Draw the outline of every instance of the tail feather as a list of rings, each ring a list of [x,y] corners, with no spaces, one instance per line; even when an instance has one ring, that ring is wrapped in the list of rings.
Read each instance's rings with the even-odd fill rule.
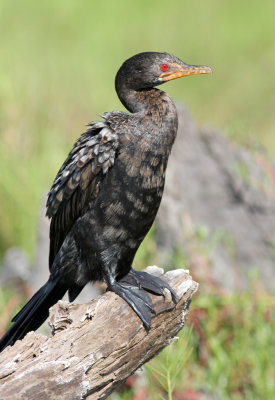
[[[0,342],[0,352],[6,347],[14,344],[16,340],[21,339],[29,332],[37,329],[47,318],[49,314],[49,308],[64,296],[68,288],[60,283],[60,278],[53,280],[49,279],[47,283],[39,289],[29,301],[13,319],[13,324],[1,339]]]

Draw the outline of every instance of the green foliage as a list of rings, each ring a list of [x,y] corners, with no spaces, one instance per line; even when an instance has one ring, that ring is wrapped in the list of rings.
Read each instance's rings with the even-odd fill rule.
[[[84,124],[105,111],[123,108],[116,97],[114,89],[114,75],[123,60],[135,53],[148,50],[169,51],[190,63],[211,65],[214,76],[190,78],[167,84],[166,89],[174,99],[187,102],[199,122],[220,128],[235,140],[247,143],[254,137],[266,145],[271,155],[275,154],[274,124],[275,56],[274,40],[275,30],[274,17],[275,3],[269,0],[254,3],[249,0],[224,2],[213,0],[206,2],[180,1],[169,4],[164,0],[128,2],[122,0],[94,2],[86,0],[79,2],[71,0],[41,1],[0,0],[0,42],[1,52],[0,75],[0,257],[9,246],[20,245],[32,256],[35,244],[37,218],[42,198],[49,188],[57,171],[74,141],[85,128]],[[192,389],[195,393],[207,392],[212,399],[275,399],[274,348],[274,296],[259,290],[254,281],[248,293],[225,295],[205,289],[191,304],[192,313],[187,324],[192,324],[193,330],[187,343],[184,329],[180,340],[172,345],[151,364],[153,369],[147,373],[154,384],[154,393],[150,393],[152,399],[171,396],[176,400],[178,393]],[[229,251],[234,251],[233,240],[220,231],[210,235],[206,227],[198,227],[192,234],[192,245],[187,251],[203,254],[206,258],[215,246],[222,241],[227,243]],[[146,242],[139,250],[135,263],[139,267],[158,262],[152,231]],[[9,319],[4,310],[12,302],[15,295],[7,289],[0,293],[2,330]],[[186,265],[189,256],[177,248],[173,262],[177,265]],[[253,185],[246,165],[236,165],[237,170],[243,179]],[[268,194],[274,180],[267,165],[263,164],[269,178],[264,189]],[[118,398],[129,400],[135,390],[131,389]],[[152,376],[158,372],[161,384]],[[177,365],[177,359],[188,361]],[[188,355],[187,345],[194,350]],[[17,307],[20,303],[19,297],[15,302]]]
[[[191,391],[194,393],[194,398],[200,399],[203,393],[207,393],[211,399],[245,399],[256,400],[261,398],[268,400],[274,399],[275,393],[275,369],[274,365],[275,355],[274,337],[275,321],[273,313],[275,302],[275,297],[258,290],[256,283],[252,283],[250,290],[244,293],[234,293],[230,295],[222,295],[215,293],[199,294],[191,304],[191,312],[187,325],[180,334],[180,340],[171,345],[146,366],[148,381],[148,399],[181,399]]]
[[[273,99],[275,79],[274,60],[274,43],[275,27],[273,17],[275,9],[275,2],[264,0],[259,5],[248,0],[224,2],[213,0],[203,3],[183,1],[173,3],[168,8],[165,0],[127,2],[122,0],[94,2],[86,0],[79,2],[70,0],[48,1],[0,0],[0,42],[1,52],[0,75],[0,183],[0,256],[6,248],[12,245],[22,246],[31,254],[34,250],[37,215],[43,193],[47,192],[56,173],[73,142],[84,129],[84,124],[98,117],[102,112],[114,109],[123,109],[114,92],[114,75],[123,60],[137,52],[146,50],[169,51],[191,63],[212,65],[214,76],[190,78],[167,84],[166,89],[175,100],[188,102],[197,121],[224,129],[243,142],[254,136],[265,143],[275,155]]]
[[[275,321],[272,313],[275,303],[275,298],[263,292],[258,292],[255,283],[250,290],[244,293],[235,293],[218,297],[216,293],[199,296],[192,306],[193,311],[191,318],[195,321],[194,334],[194,341],[197,345],[198,350],[197,355],[193,360],[196,364],[196,369],[201,369],[203,385],[211,392],[216,393],[223,399],[256,399],[261,398],[270,399],[274,398],[275,391],[274,380],[275,376],[274,361],[275,357],[274,342],[274,335]]]
[[[275,399],[275,343],[274,338],[275,320],[274,315],[275,297],[264,291],[254,279],[246,292],[240,293],[222,294],[208,285],[207,293],[196,295],[191,304],[189,317],[184,328],[179,334],[179,339],[169,346],[146,365],[143,371],[146,378],[145,382],[134,382],[134,384],[125,386],[119,393],[111,397],[112,400],[119,399],[128,400],[137,398],[155,400],[207,399],[240,400],[256,400],[260,399],[271,400]]]
[[[0,338],[6,330],[10,325],[11,318],[22,308],[25,303],[26,297],[21,293],[17,293],[17,289],[9,287],[4,287],[0,286]]]
[[[189,356],[192,350],[190,343],[191,328],[190,327],[180,332],[176,345],[169,344],[171,345],[161,352],[159,356],[153,359],[150,363],[146,365],[146,369],[148,382],[148,393],[151,399],[155,395],[159,388],[166,394],[169,400],[173,400],[173,393],[176,383],[181,386],[184,380],[184,369],[188,361]],[[164,398],[161,394],[159,398],[164,399]]]

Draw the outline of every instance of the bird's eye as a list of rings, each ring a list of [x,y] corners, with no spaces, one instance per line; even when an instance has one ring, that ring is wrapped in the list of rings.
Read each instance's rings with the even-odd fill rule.
[[[168,65],[166,64],[162,64],[161,67],[162,70],[164,71],[168,70]]]

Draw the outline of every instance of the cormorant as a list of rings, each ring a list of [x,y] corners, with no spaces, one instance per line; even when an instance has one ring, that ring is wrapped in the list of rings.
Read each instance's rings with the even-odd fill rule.
[[[164,281],[147,273],[133,270],[131,266],[137,250],[152,225],[161,201],[164,187],[165,173],[169,155],[176,136],[178,123],[175,105],[166,93],[154,87],[168,81],[188,75],[212,73],[210,67],[189,65],[169,53],[145,52],[133,56],[124,62],[116,75],[115,86],[118,97],[129,113],[116,111],[103,114],[103,120],[89,123],[87,131],[80,136],[58,173],[49,192],[47,204],[47,216],[51,219],[49,264],[50,272],[49,279],[13,319],[13,324],[0,341],[0,350],[22,338],[30,331],[37,329],[48,317],[50,307],[56,303],[68,291],[70,301],[74,300],[89,281],[105,281],[108,289],[122,297],[132,308],[143,322],[145,328],[150,329],[152,302],[147,292],[162,296],[164,288],[170,289],[173,301],[177,301],[175,293]]]

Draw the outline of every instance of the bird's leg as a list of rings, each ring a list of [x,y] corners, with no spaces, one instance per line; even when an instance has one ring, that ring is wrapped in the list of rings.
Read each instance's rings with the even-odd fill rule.
[[[159,295],[164,296],[164,289],[168,289],[170,291],[173,302],[176,304],[178,300],[177,296],[173,289],[164,281],[160,278],[143,271],[137,271],[131,268],[128,274],[126,274],[123,278],[119,280],[119,283],[127,283],[135,287],[144,290],[142,291],[147,291],[155,295]]]
[[[104,274],[107,285],[107,290],[111,291],[115,293],[125,300],[129,305],[136,313],[142,321],[147,331],[150,327],[151,323],[151,315],[154,311],[152,301],[148,294],[145,290],[139,286],[138,282],[134,281],[117,281],[112,273],[112,269],[105,265],[104,270],[105,274]]]

